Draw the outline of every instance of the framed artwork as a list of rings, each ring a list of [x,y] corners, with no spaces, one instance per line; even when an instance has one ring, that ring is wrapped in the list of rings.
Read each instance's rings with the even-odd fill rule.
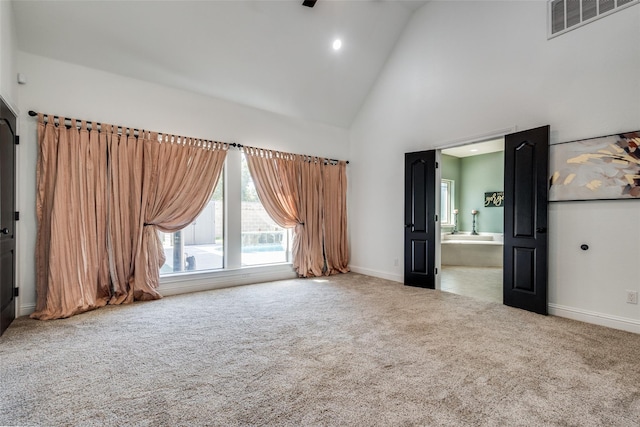
[[[549,169],[551,174],[550,180],[549,201],[605,200],[612,199],[640,199],[640,131],[638,131],[550,145]]]
[[[502,207],[504,200],[504,191],[495,191],[491,192],[484,192],[484,207]]]

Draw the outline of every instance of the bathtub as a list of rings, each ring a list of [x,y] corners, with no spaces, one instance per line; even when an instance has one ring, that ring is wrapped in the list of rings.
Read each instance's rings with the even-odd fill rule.
[[[441,242],[441,265],[488,267],[503,267],[503,235],[498,233],[481,233],[477,235],[473,235],[469,232],[462,232],[455,234],[446,233],[442,235]]]

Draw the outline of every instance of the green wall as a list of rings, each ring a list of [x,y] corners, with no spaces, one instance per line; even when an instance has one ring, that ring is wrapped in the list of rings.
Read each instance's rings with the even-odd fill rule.
[[[504,152],[497,152],[482,155],[460,158],[445,155],[441,157],[443,179],[451,179],[455,181],[454,209],[459,209],[458,220],[458,230],[463,231],[472,231],[472,217],[471,212],[474,208],[479,211],[476,220],[478,232],[486,232],[503,233],[504,207],[484,207],[484,192],[504,191]]]

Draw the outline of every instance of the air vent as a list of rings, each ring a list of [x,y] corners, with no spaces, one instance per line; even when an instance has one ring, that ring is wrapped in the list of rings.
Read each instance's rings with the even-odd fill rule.
[[[630,6],[640,3],[640,0],[550,0],[548,3],[549,24],[548,37],[552,38],[565,33],[581,26]]]

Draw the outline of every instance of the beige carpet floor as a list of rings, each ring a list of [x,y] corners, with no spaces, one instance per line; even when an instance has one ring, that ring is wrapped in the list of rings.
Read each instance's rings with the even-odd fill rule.
[[[19,318],[0,339],[0,425],[59,426],[237,426],[338,426],[640,426],[640,336],[551,316],[546,317],[450,293],[416,288],[356,274],[347,274],[319,280],[291,280],[169,297],[159,301],[102,309],[64,320],[45,322]]]

